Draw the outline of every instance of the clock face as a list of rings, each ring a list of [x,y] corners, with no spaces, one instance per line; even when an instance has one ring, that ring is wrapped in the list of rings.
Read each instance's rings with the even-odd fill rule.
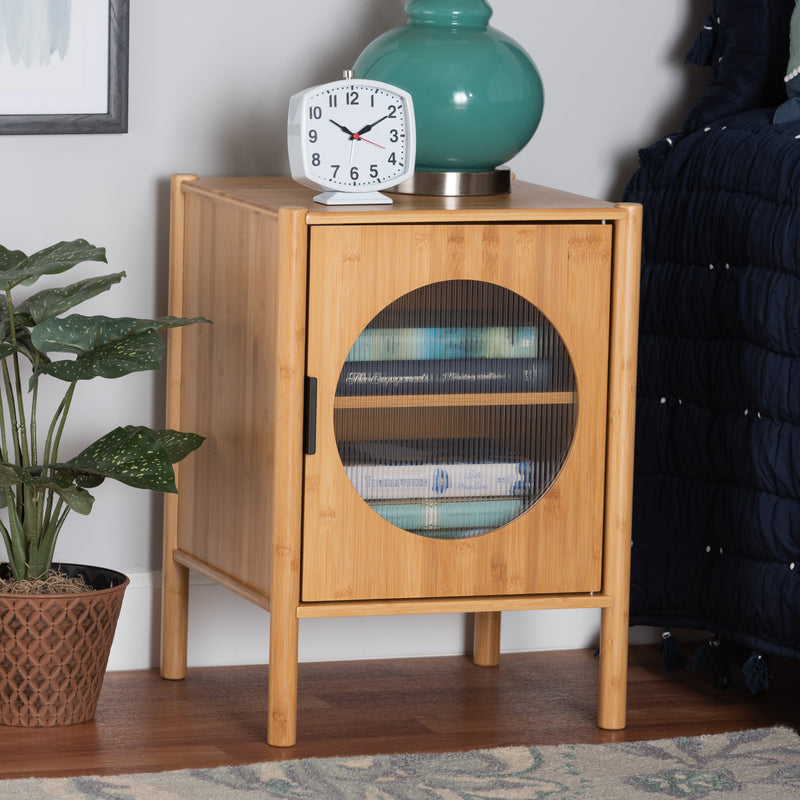
[[[340,192],[354,192],[391,187],[406,179],[413,173],[415,156],[413,107],[409,93],[384,83],[363,79],[345,79],[309,89],[294,96],[290,101],[288,136],[290,161],[293,178],[304,184]]]

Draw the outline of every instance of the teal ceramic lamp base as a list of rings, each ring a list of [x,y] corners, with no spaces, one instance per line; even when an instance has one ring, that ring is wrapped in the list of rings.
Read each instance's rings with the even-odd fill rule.
[[[417,139],[415,175],[394,191],[446,195],[503,193],[510,190],[510,172],[500,167],[520,151],[531,138],[542,116],[543,90],[539,73],[527,53],[512,39],[487,24],[493,12],[486,0],[410,0],[405,8],[409,23],[384,33],[365,48],[354,64],[355,75],[394,84],[411,92],[415,110]]]

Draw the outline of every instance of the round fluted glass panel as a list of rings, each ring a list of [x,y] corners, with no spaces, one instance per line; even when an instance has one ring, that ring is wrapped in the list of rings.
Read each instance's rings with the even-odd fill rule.
[[[342,463],[354,488],[378,515],[401,529],[429,538],[460,539],[484,534],[504,526],[526,512],[546,493],[560,472],[573,441],[577,417],[577,392],[573,366],[563,340],[544,314],[526,299],[506,288],[484,281],[450,280],[427,285],[402,296],[377,314],[354,342],[338,377],[333,426]]]

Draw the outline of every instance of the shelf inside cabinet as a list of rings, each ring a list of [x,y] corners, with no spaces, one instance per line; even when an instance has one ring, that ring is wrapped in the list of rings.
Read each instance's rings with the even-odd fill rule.
[[[424,408],[526,405],[564,405],[576,403],[576,392],[558,392],[503,393],[449,394],[401,395],[337,396],[334,401],[334,410],[342,410],[385,408]]]

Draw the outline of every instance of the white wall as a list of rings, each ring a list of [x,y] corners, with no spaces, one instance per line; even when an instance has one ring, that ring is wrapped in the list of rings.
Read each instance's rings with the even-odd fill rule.
[[[58,240],[82,236],[108,248],[110,269],[128,271],[127,282],[82,308],[87,313],[154,315],[165,312],[168,263],[168,181],[174,171],[207,175],[286,174],[285,117],[288,96],[303,87],[336,78],[376,34],[405,21],[401,0],[311,0],[283,3],[252,0],[133,0],[131,14],[129,133],[125,135],[0,136],[0,244],[29,252]],[[540,130],[511,165],[520,179],[616,200],[636,165],[636,150],[677,127],[699,87],[703,72],[681,62],[705,12],[706,0],[493,0],[493,25],[520,40],[536,61],[545,84],[546,104]],[[146,667],[157,663],[161,499],[108,483],[97,490],[93,515],[68,521],[57,554],[65,560],[114,566],[132,576],[110,665],[114,669]],[[308,660],[463,652],[470,634],[459,616],[308,621],[301,624],[301,658]],[[268,615],[199,578],[192,585],[190,652],[191,664],[259,662],[265,660]],[[71,437],[77,448],[119,423],[161,424],[163,416],[163,378],[144,374],[83,387]],[[509,613],[504,618],[503,649],[516,650],[588,646],[597,636],[595,612]]]

